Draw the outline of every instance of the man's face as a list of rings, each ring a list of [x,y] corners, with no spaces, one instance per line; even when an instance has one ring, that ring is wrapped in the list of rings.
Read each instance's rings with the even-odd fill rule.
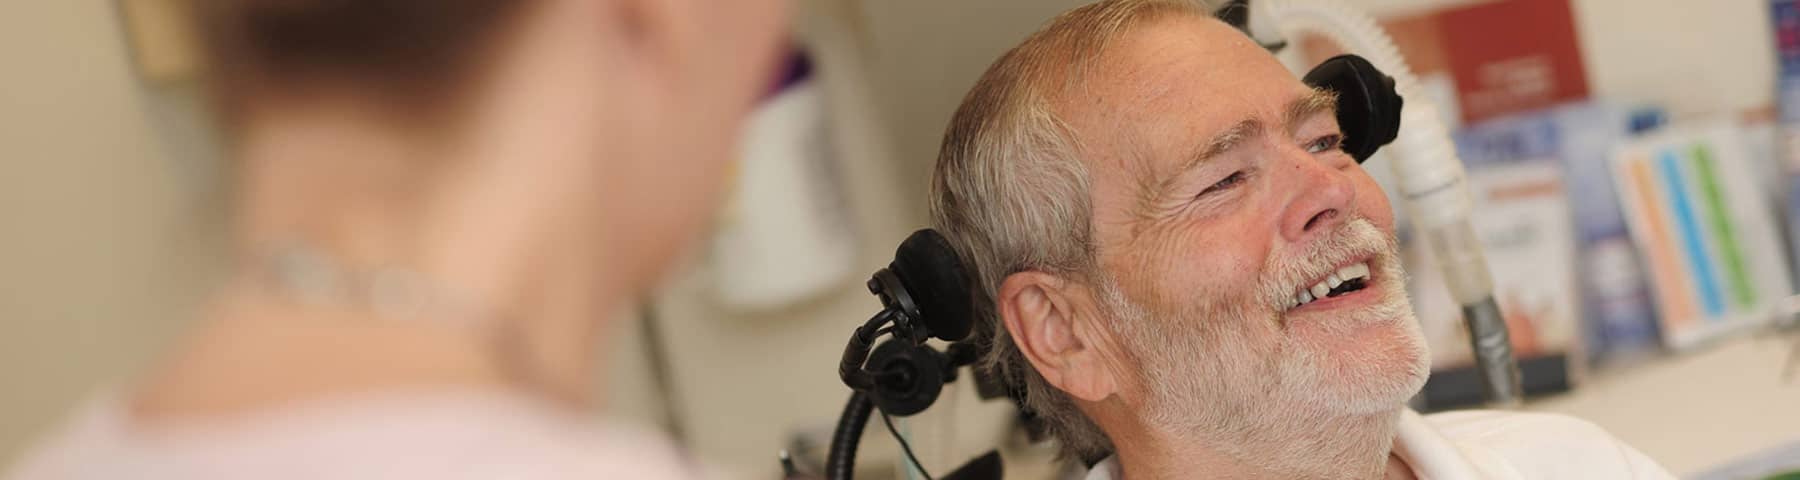
[[[1424,383],[1427,363],[1422,342],[1405,296],[1393,236],[1393,214],[1383,192],[1352,158],[1337,148],[1339,132],[1329,100],[1299,81],[1270,55],[1226,25],[1208,19],[1182,18],[1154,22],[1116,41],[1076,95],[1059,99],[1058,107],[1082,141],[1089,172],[1102,278],[1096,288],[1101,317],[1118,337],[1115,367],[1126,373],[1126,402],[1135,402],[1153,423],[1200,431],[1255,431],[1254,426],[1332,415],[1375,414],[1395,410]]]

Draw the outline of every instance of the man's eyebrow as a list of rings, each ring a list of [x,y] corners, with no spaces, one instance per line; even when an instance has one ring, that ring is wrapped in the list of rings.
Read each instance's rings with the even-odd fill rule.
[[[1283,122],[1287,129],[1291,132],[1297,129],[1301,123],[1313,116],[1322,113],[1336,113],[1338,97],[1335,92],[1312,87],[1306,94],[1289,103],[1283,117]]]
[[[1265,126],[1263,122],[1253,118],[1248,118],[1239,121],[1215,135],[1190,156],[1171,174],[1157,176],[1153,172],[1140,180],[1138,203],[1133,211],[1139,220],[1151,218],[1155,202],[1167,194],[1180,174],[1193,169],[1239,146],[1246,141],[1263,133]],[[1291,133],[1297,129],[1301,123],[1315,115],[1336,112],[1337,98],[1335,93],[1313,87],[1300,97],[1289,102],[1283,112],[1282,126]]]
[[[1139,220],[1139,225],[1134,227],[1134,236],[1142,225],[1155,218],[1156,205],[1175,185],[1181,174],[1198,167],[1209,160],[1235,148],[1244,142],[1261,134],[1264,128],[1264,123],[1251,117],[1240,121],[1215,135],[1179,165],[1176,170],[1158,175],[1158,169],[1147,169],[1141,177],[1137,204],[1133,210],[1135,218]]]
[[[1262,123],[1254,119],[1245,119],[1217,134],[1200,148],[1195,154],[1185,160],[1177,172],[1189,170],[1240,145],[1244,140],[1261,134],[1264,127]],[[1289,102],[1283,112],[1282,123],[1289,132],[1296,130],[1300,123],[1317,114],[1336,111],[1337,97],[1335,93],[1325,90],[1314,88],[1298,98]]]
[[[1177,172],[1189,170],[1213,158],[1223,154],[1237,147],[1246,140],[1261,134],[1264,127],[1262,122],[1254,119],[1244,119],[1215,135],[1208,141],[1193,155],[1184,162]]]

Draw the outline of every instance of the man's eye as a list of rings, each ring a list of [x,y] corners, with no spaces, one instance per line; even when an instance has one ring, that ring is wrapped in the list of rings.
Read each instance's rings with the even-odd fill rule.
[[[1340,149],[1342,145],[1343,135],[1339,134],[1330,134],[1315,139],[1307,144],[1307,151],[1310,153],[1320,153],[1332,150],[1336,150]]]
[[[1208,187],[1201,192],[1198,196],[1202,196],[1226,190],[1240,184],[1245,180],[1246,176],[1244,172],[1239,171],[1233,173],[1225,178]]]

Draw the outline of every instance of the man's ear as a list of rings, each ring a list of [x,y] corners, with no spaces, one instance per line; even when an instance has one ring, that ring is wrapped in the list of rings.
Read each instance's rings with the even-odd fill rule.
[[[1046,381],[1074,397],[1088,401],[1099,401],[1115,393],[1118,383],[1104,361],[1106,356],[1095,348],[1102,344],[1094,335],[1100,330],[1084,323],[1095,321],[1091,302],[1087,301],[1085,292],[1066,279],[1045,272],[1027,271],[1009,275],[1002,283],[997,293],[998,313],[1013,342]]]

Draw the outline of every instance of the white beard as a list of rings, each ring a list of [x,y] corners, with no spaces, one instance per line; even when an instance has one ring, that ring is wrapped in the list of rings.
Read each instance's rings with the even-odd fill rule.
[[[1351,432],[1320,431],[1384,425],[1371,441],[1381,440],[1405,402],[1423,386],[1430,365],[1425,345],[1405,292],[1395,242],[1365,220],[1355,219],[1310,251],[1270,259],[1267,277],[1253,291],[1205,298],[1156,312],[1129,298],[1110,278],[1100,282],[1100,298],[1128,355],[1139,364],[1143,421],[1178,436],[1207,442],[1227,455],[1254,464],[1291,459],[1315,458],[1331,439],[1341,440]],[[1283,325],[1281,303],[1291,296],[1298,279],[1358,253],[1378,251],[1370,264],[1380,281],[1371,286],[1383,297],[1372,305],[1343,313],[1341,320],[1318,326],[1328,337],[1360,330],[1357,336],[1373,338],[1351,349],[1335,348],[1336,339],[1291,335]]]

